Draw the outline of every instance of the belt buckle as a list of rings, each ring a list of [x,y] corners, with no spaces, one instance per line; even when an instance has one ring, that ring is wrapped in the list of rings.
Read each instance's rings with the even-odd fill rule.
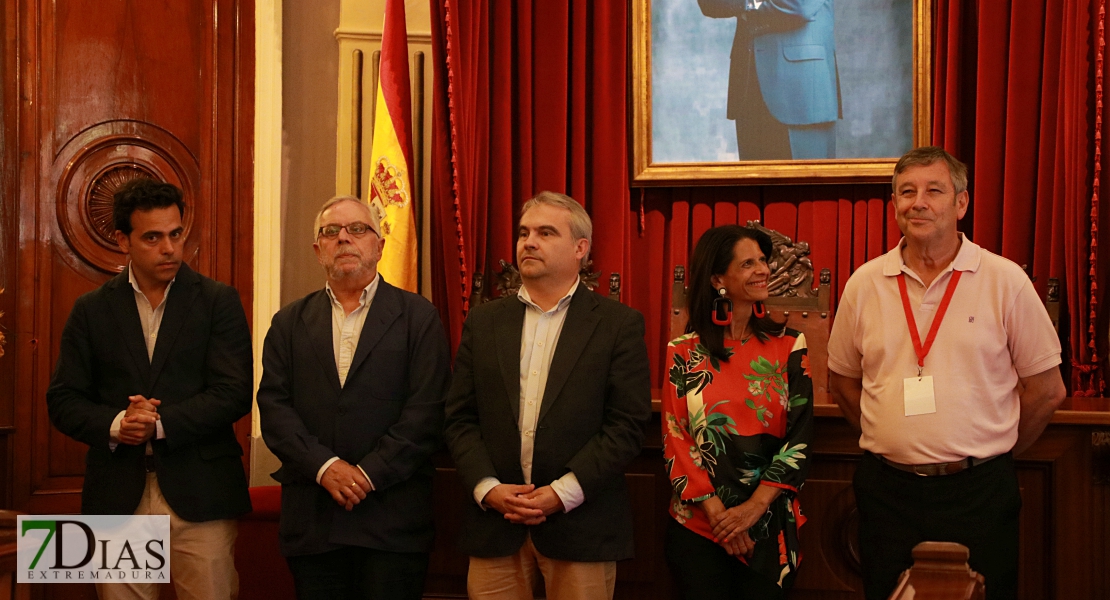
[[[158,463],[156,456],[152,454],[144,454],[143,465],[146,473],[154,473],[157,471]]]

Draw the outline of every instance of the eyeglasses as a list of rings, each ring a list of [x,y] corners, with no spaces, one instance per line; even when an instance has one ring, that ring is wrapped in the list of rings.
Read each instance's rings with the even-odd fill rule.
[[[350,236],[358,238],[373,230],[371,226],[362,222],[353,222],[346,225],[331,224],[320,227],[317,235],[330,239],[338,237],[340,231],[345,229]]]

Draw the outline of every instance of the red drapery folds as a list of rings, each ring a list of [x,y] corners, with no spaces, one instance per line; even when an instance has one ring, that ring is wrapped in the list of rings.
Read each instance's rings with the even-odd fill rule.
[[[1039,294],[1044,295],[1048,278],[1059,278],[1068,315],[1065,354],[1070,357],[1072,395],[1100,395],[1103,388],[1094,338],[1096,330],[1097,283],[1091,240],[1091,217],[1094,109],[1091,60],[1096,42],[1090,0],[938,0],[935,18],[934,53],[935,58],[933,143],[944,147],[971,164],[971,213],[962,225],[979,245],[1029,267]]]
[[[432,0],[433,48],[436,75],[432,169],[433,268],[437,275],[433,293],[454,347],[458,342],[470,283],[463,291],[460,281],[470,282],[474,272],[483,272],[487,294],[493,287],[499,259],[514,260],[517,212],[522,203],[543,189],[566,193],[585,205],[595,224],[592,255],[594,270],[606,274],[625,270],[628,244],[629,195],[626,121],[626,55],[627,21],[625,3],[584,0],[536,0],[491,4],[486,0]]]
[[[788,186],[636,190],[630,198],[627,125],[627,4],[619,1],[536,0],[490,5],[487,0],[432,0],[432,21],[440,28],[433,37],[437,74],[432,185],[432,216],[437,238],[433,256],[434,294],[454,347],[459,339],[469,284],[475,270],[484,274],[487,293],[491,293],[499,259],[513,259],[517,213],[522,202],[544,188],[564,192],[583,203],[595,223],[592,256],[603,287],[610,272],[622,277],[622,301],[645,313],[654,379],[658,382],[669,332],[670,292],[674,266],[687,264],[690,249],[704,230],[715,225],[756,220],[810,245],[815,268],[832,268],[834,290],[840,290],[853,268],[884,252],[900,238],[889,209],[890,185]]]
[[[889,184],[656,188],[629,192],[627,130],[627,1],[528,0],[492,5],[489,0],[431,0],[436,74],[432,187],[434,297],[456,347],[473,272],[483,272],[488,293],[497,274],[496,260],[513,258],[516,214],[522,201],[544,189],[566,192],[584,204],[594,220],[594,271],[622,274],[622,301],[645,313],[655,386],[659,387],[669,330],[670,290],[674,265],[685,265],[698,236],[711,226],[757,219],[792,238],[808,242],[815,269],[830,268],[836,297],[854,268],[892,248],[900,236],[891,212]],[[960,225],[977,243],[1030,268],[1042,296],[1049,277],[1059,278],[1069,318],[1064,324],[1073,394],[1098,394],[1103,387],[1096,360],[1105,356],[1107,308],[1097,287],[1094,256],[1102,255],[1100,273],[1106,273],[1107,249],[1091,246],[1092,216],[1095,112],[1094,65],[1101,0],[935,0],[933,140],[971,165],[971,212]]]
[[[814,271],[830,268],[833,295],[838,296],[854,269],[892,248],[902,237],[892,216],[890,183],[863,185],[752,186],[697,188],[650,188],[643,192],[644,216],[643,234],[631,236],[629,254],[637,258],[629,266],[622,300],[643,312],[647,320],[647,338],[655,387],[662,385],[666,345],[670,338],[671,287],[675,265],[688,266],[693,247],[704,231],[714,226],[759,220],[766,226],[794,239],[808,242]],[[630,218],[630,227],[638,227],[639,217],[634,213]]]
[[[452,104],[452,96],[457,96],[455,79],[459,78],[460,63],[465,60],[470,72],[479,71],[474,64],[475,57],[469,52],[461,56],[456,46],[469,40],[461,40],[458,28],[458,7],[450,14],[444,1],[432,0],[430,4],[433,60],[433,96],[430,195],[430,207],[432,263],[432,294],[448,334],[453,352],[460,340],[463,317],[466,313],[474,255],[473,247],[474,231],[469,226],[474,220],[467,217],[465,228],[463,213],[471,214],[473,207],[468,206],[464,212],[458,191],[461,185],[472,184],[474,180],[459,176],[458,146],[463,135],[472,126],[469,120],[463,119],[458,106]],[[484,155],[468,153],[461,157],[464,168],[476,159],[484,159]],[[484,30],[467,29],[468,39],[476,37]],[[454,64],[450,64],[447,48],[451,42]],[[458,98],[467,106],[474,104],[470,98]],[[468,189],[468,197],[473,197],[473,191]],[[448,29],[453,30],[449,43]]]

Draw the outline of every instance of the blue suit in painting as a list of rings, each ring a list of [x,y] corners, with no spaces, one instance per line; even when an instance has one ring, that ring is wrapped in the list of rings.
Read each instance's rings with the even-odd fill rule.
[[[737,18],[737,28],[731,53],[727,117],[735,121],[740,160],[822,159],[835,157],[835,121],[842,116],[833,24],[833,0],[698,0],[702,11],[709,18]]]

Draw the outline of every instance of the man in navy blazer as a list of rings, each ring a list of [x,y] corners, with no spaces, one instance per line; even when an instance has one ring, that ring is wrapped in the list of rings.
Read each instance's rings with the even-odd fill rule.
[[[697,0],[704,15],[715,18],[737,18],[737,26],[731,53],[727,116],[735,121],[740,160],[789,160],[835,158],[835,121],[841,117],[841,102],[835,49],[833,0]]]
[[[432,468],[430,456],[442,443],[444,394],[449,380],[449,353],[445,333],[436,309],[420,295],[397,289],[380,277],[376,269],[385,245],[376,208],[348,195],[327,201],[316,216],[314,250],[327,275],[327,286],[281,309],[273,319],[263,350],[263,374],[257,397],[264,440],[283,464],[273,477],[282,484],[282,507],[279,526],[281,550],[293,573],[299,599],[357,597],[404,600],[421,598],[433,539]]]
[[[591,218],[573,198],[545,191],[523,205],[517,240],[518,265],[523,285],[519,293],[474,307],[466,320],[447,403],[446,439],[461,478],[472,499],[467,502],[460,547],[470,556],[468,591],[471,599],[530,599],[537,569],[543,572],[549,598],[613,598],[616,562],[633,556],[632,521],[624,468],[640,452],[643,430],[650,416],[650,374],[641,313],[595,293],[579,282],[579,268],[587,261],[592,235]]]
[[[234,598],[239,588],[233,553],[238,516],[250,511],[250,500],[233,424],[251,410],[252,358],[250,331],[236,290],[196,273],[182,262],[184,240],[182,192],[174,186],[144,178],[124,184],[115,194],[113,208],[117,243],[131,258],[124,272],[76,301],[62,334],[59,356],[46,399],[51,420],[62,433],[88,445],[81,511],[85,514],[170,514],[171,577],[180,599]],[[119,583],[97,585],[101,598],[158,598],[159,588],[154,584]]]

